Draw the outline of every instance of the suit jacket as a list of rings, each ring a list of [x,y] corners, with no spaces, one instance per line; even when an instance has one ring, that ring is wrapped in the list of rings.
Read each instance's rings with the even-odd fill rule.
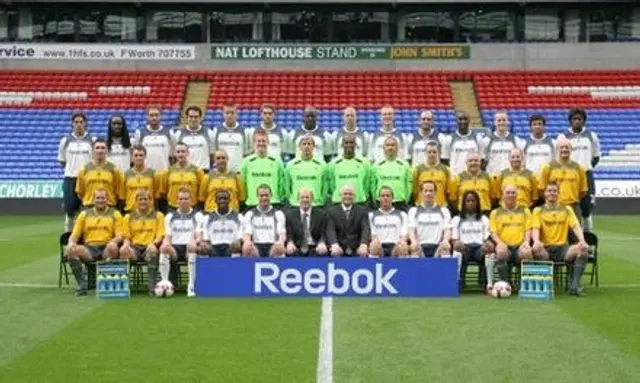
[[[354,251],[362,244],[368,245],[371,239],[371,235],[369,221],[368,210],[362,206],[352,205],[348,221],[341,204],[327,208],[327,213],[329,220],[327,231],[327,241],[329,246],[336,243],[345,248],[349,248]]]
[[[291,208],[285,212],[286,219],[287,241],[292,241],[297,248],[301,247],[304,234],[303,232],[302,217],[300,208]],[[321,242],[326,242],[327,216],[325,211],[316,207],[312,207],[309,226],[310,233],[313,240],[316,245]]]

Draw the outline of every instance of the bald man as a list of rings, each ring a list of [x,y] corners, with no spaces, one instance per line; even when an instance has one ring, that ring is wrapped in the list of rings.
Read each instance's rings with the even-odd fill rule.
[[[434,115],[430,110],[425,110],[420,115],[419,127],[417,131],[407,134],[405,140],[408,147],[406,149],[406,153],[408,153],[408,158],[413,168],[425,163],[427,154],[427,147],[435,145],[437,148],[439,153],[442,153],[442,147],[446,140],[446,136],[444,134],[437,131],[434,126]]]
[[[341,188],[341,203],[327,208],[328,222],[326,237],[331,255],[336,257],[341,256],[355,256],[366,257],[368,254],[368,248],[371,238],[371,233],[367,208],[353,204],[356,197],[353,187],[346,185]]]
[[[518,266],[522,260],[527,260],[532,259],[532,250],[530,245],[531,239],[531,231],[532,221],[530,209],[517,205],[517,187],[513,185],[505,185],[502,192],[503,194],[501,206],[491,212],[490,219],[490,226],[491,238],[495,244],[495,259],[500,278],[503,281],[510,282],[509,272],[512,266]],[[487,266],[488,288],[493,285],[493,266],[492,261],[494,257],[489,257],[485,261]]]
[[[558,204],[565,206],[572,206],[577,217],[582,218],[580,207],[580,201],[587,193],[588,189],[586,172],[585,169],[576,162],[571,160],[571,142],[566,138],[560,137],[556,143],[556,149],[559,157],[548,164],[544,165],[541,171],[539,190],[545,190],[549,182],[553,181],[558,184],[559,189],[558,198]]]
[[[471,153],[467,155],[467,169],[452,177],[449,190],[449,198],[453,209],[457,211],[462,211],[463,197],[466,192],[472,190],[478,194],[480,201],[480,208],[484,214],[488,215],[492,207],[493,189],[493,182],[489,175],[481,169],[481,157],[479,153]]]
[[[457,126],[455,131],[448,137],[446,142],[443,146],[442,155],[442,162],[449,165],[453,174],[457,174],[465,170],[467,155],[471,153],[481,153],[481,143],[477,135],[470,127],[470,118],[468,114],[464,112],[456,112],[456,118]]]
[[[345,137],[350,136],[355,137],[355,155],[358,157],[367,157],[367,146],[370,139],[371,139],[370,134],[362,130],[357,124],[357,110],[353,107],[346,107],[343,112],[343,127],[337,132],[336,141],[333,148],[333,153],[339,157],[343,154],[343,141]]]
[[[402,159],[406,159],[406,149],[405,138],[398,129],[394,126],[395,112],[392,106],[387,105],[381,108],[380,113],[381,128],[371,137],[368,151],[368,155],[372,162],[377,163],[386,159],[384,145],[387,138],[391,137],[396,140],[398,149],[398,158]]]
[[[319,112],[315,107],[308,107],[304,109],[303,119],[303,123],[298,130],[293,131],[293,135],[292,140],[287,151],[288,159],[292,159],[296,157],[300,154],[299,148],[301,138],[305,136],[309,136],[313,137],[315,145],[314,152],[314,158],[326,162],[330,161],[334,154],[333,146],[337,136],[337,133],[320,128],[317,121]]]

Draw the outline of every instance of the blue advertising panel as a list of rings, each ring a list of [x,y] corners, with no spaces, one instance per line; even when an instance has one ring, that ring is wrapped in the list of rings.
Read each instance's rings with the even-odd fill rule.
[[[457,260],[452,258],[418,258],[412,259],[382,258],[212,258],[198,257],[196,265],[196,297],[283,297],[322,296],[374,297],[459,297]]]

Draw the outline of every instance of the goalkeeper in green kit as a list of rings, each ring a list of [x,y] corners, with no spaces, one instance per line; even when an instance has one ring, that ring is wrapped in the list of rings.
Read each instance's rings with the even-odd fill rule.
[[[256,192],[261,185],[268,185],[272,191],[271,204],[275,207],[279,207],[286,196],[285,193],[285,181],[284,166],[281,159],[268,155],[269,138],[266,131],[260,129],[253,132],[253,139],[255,152],[244,159],[241,166],[241,178],[247,195],[246,202],[247,207],[254,207],[258,205],[258,200]]]
[[[370,190],[371,165],[369,160],[362,157],[356,156],[357,140],[356,136],[352,135],[343,136],[342,143],[342,147],[341,156],[334,159],[328,166],[328,187],[332,202],[337,204],[341,203],[341,191],[344,186],[351,186],[355,193],[354,203],[367,207],[367,203]]]
[[[312,206],[323,206],[327,196],[327,165],[322,159],[314,158],[315,142],[313,135],[304,135],[299,140],[300,156],[291,161],[287,166],[285,173],[285,194],[289,201],[290,205],[295,207],[299,206],[298,192],[303,189],[307,189],[313,193],[313,197]]]
[[[393,207],[399,210],[406,212],[411,199],[413,187],[413,171],[409,164],[405,161],[397,158],[398,152],[398,141],[393,137],[389,137],[384,142],[384,153],[385,159],[374,164],[372,169],[371,180],[371,196],[374,201],[379,194],[380,190],[383,186],[390,187],[393,191]]]

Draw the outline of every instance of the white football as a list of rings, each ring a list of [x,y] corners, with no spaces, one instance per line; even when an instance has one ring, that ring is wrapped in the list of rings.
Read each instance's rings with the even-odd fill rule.
[[[494,284],[492,289],[491,291],[491,295],[495,298],[499,299],[506,298],[510,297],[512,292],[511,285],[507,282],[503,281],[499,281]]]
[[[170,281],[166,280],[162,280],[156,284],[154,290],[156,297],[161,297],[163,298],[172,296],[174,293],[174,287],[172,283]]]

